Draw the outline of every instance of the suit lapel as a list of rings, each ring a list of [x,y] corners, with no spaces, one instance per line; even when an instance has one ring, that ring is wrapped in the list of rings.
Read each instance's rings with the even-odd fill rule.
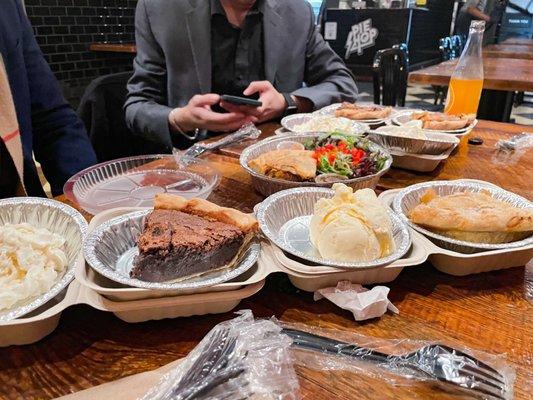
[[[191,4],[191,9],[186,12],[186,21],[188,34],[199,86],[202,93],[207,93],[211,91],[211,22],[209,0],[189,0]]]
[[[283,35],[281,31],[281,17],[277,12],[277,4],[276,0],[266,0],[266,4],[264,18],[264,22],[263,26],[264,30],[265,74],[267,80],[274,84],[276,78],[276,74],[280,60],[282,45]]]

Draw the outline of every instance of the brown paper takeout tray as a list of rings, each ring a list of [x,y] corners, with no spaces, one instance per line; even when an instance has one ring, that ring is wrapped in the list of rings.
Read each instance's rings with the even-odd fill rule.
[[[124,321],[132,323],[153,320],[228,312],[237,306],[242,299],[249,297],[261,290],[264,285],[264,280],[245,286],[237,290],[213,292],[124,302],[114,302],[83,285],[75,279],[64,292],[35,312],[24,317],[12,320],[0,326],[0,347],[29,344],[40,340],[49,334],[57,327],[62,311],[73,305],[85,304],[99,310],[111,312]]]
[[[523,266],[533,257],[533,245],[515,249],[506,249],[486,251],[470,254],[466,254],[453,251],[440,247],[423,235],[419,234],[419,242],[426,250],[430,262],[437,270],[451,275],[462,276],[497,270]],[[381,193],[379,197],[382,201],[390,206],[396,195],[402,189],[393,189]]]
[[[399,150],[389,150],[393,158],[392,166],[395,167],[420,172],[430,172],[436,169],[441,162],[447,160],[456,147],[451,147],[450,149],[441,154],[436,155],[414,154],[406,153]]]
[[[262,241],[262,250],[257,264],[246,274],[232,281],[195,293],[165,293],[137,288],[124,287],[105,281],[86,265],[81,254],[76,265],[76,278],[67,289],[37,310],[25,316],[0,325],[0,347],[33,343],[43,338],[56,328],[63,310],[75,304],[86,304],[100,310],[112,312],[119,318],[127,322],[139,322],[148,320],[226,312],[236,307],[241,300],[260,291],[268,275],[275,272],[285,272],[295,286],[306,291],[314,291],[320,288],[336,285],[339,280],[349,280],[355,283],[367,284],[384,283],[394,280],[405,267],[419,265],[428,259],[441,272],[459,276],[525,265],[533,256],[533,246],[512,250],[500,250],[469,254],[464,254],[440,248],[424,236],[411,229],[412,247],[404,257],[389,265],[370,269],[358,270],[346,270],[324,266],[307,265],[300,260],[290,258],[281,250],[266,240]],[[122,208],[108,211],[96,216],[91,224],[90,229],[112,218],[139,209],[135,208]],[[389,206],[398,190],[388,190],[378,197]]]
[[[325,266],[308,265],[304,261],[291,259],[281,250],[264,239],[261,244],[261,255],[256,265],[245,274],[234,280],[205,289],[195,291],[194,293],[210,292],[222,290],[236,290],[245,285],[249,285],[264,280],[270,273],[281,272],[286,273],[295,286],[306,291],[312,291],[335,284],[341,280],[349,280],[355,283],[365,284],[384,283],[393,281],[406,266],[412,266],[422,264],[427,258],[427,252],[419,243],[420,234],[410,231],[414,240],[410,250],[404,257],[387,266],[369,269],[349,270]],[[177,296],[194,292],[157,291],[120,285],[100,275],[89,266],[85,264],[76,266],[76,277],[83,285],[112,300],[125,302],[133,300],[150,299],[165,296]],[[101,213],[94,217],[89,226],[89,232],[99,225],[115,217],[138,210],[134,208],[120,208]]]

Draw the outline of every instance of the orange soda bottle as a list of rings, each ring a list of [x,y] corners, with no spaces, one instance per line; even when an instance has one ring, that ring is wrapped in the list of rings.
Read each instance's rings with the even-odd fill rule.
[[[445,107],[445,113],[453,115],[465,113],[468,114],[477,114],[480,99],[482,90],[484,77],[483,70],[482,47],[483,35],[485,27],[485,21],[471,21],[468,40],[452,75],[449,85]]]

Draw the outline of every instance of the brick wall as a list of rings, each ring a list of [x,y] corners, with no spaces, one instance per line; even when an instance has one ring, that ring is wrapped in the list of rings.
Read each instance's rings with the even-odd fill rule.
[[[131,70],[133,55],[117,53],[93,52],[89,50],[89,45],[94,42],[125,43],[134,42],[134,14],[137,0],[25,0],[26,10],[35,32],[36,38],[45,56],[62,87],[66,97],[75,108],[85,88],[90,81],[99,76],[112,73]]]

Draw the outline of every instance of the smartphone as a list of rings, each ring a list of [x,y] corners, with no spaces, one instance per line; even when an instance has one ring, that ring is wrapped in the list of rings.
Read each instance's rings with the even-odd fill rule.
[[[255,107],[259,107],[262,106],[262,102],[260,101],[249,98],[236,96],[226,95],[222,95],[221,97],[221,101],[222,101],[236,105],[243,105]]]

